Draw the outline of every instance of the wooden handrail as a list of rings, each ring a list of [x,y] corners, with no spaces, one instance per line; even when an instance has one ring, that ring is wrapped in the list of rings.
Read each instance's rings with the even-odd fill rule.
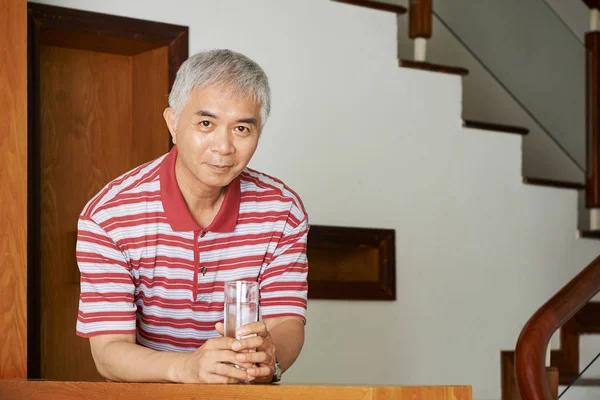
[[[571,318],[595,296],[600,290],[600,255],[539,309],[529,320],[520,334],[515,353],[515,367],[517,386],[523,400],[549,400],[554,398],[546,377],[545,362],[546,349],[553,333]]]
[[[585,80],[586,88],[586,170],[586,208],[600,208],[600,113],[598,109],[600,106],[600,32],[595,32],[589,32],[585,35],[586,57],[586,76]]]

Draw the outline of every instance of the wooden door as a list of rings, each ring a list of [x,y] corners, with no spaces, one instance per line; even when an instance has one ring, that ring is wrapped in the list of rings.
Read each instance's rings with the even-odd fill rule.
[[[26,5],[25,0],[0,0],[0,119],[3,125],[0,136],[0,235],[0,378],[25,378],[27,374],[27,335],[26,303],[27,280],[27,126],[27,44]]]
[[[36,51],[36,83],[33,94],[38,99],[36,131],[30,138],[30,144],[37,152],[34,183],[37,191],[37,214],[31,216],[38,221],[34,232],[39,252],[36,264],[38,283],[37,313],[39,349],[39,378],[56,380],[100,380],[91,356],[88,340],[75,336],[80,287],[78,269],[75,256],[78,217],[85,204],[108,182],[138,165],[158,157],[169,150],[170,138],[162,116],[177,65],[173,60],[173,41],[180,37],[171,35],[171,42],[141,40],[137,42],[123,36],[118,27],[123,25],[129,31],[146,23],[145,29],[155,36],[162,24],[45,6],[29,4],[30,13],[60,15],[71,24],[61,30],[54,26],[39,29],[39,41]],[[93,20],[100,20],[105,33],[113,18],[113,33],[100,35],[86,31]],[[187,32],[187,28],[179,27],[178,33]],[[178,52],[188,51],[180,45]],[[180,63],[186,55],[176,57]],[[31,370],[30,377],[37,377]],[[79,30],[72,33],[73,26]]]

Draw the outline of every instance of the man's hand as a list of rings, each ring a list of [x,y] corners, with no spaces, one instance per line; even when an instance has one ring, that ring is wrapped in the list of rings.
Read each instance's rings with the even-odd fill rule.
[[[242,326],[238,331],[238,337],[246,337],[246,338],[232,343],[232,350],[238,352],[235,359],[239,362],[256,364],[256,366],[247,369],[248,375],[254,378],[254,383],[271,383],[274,374],[276,358],[275,351],[275,347],[268,329],[264,321],[260,321]],[[252,337],[247,337],[250,335],[257,335]]]
[[[256,378],[247,372],[246,369],[253,369],[252,361],[245,363],[238,359],[236,352],[232,350],[234,344],[238,342],[234,338],[222,337],[207,340],[200,348],[191,353],[182,354],[182,358],[172,366],[172,370],[170,374],[175,382],[188,383],[208,383],[221,384],[238,383],[241,381],[252,381]],[[243,369],[239,369],[232,365],[228,365],[225,363],[236,364]]]

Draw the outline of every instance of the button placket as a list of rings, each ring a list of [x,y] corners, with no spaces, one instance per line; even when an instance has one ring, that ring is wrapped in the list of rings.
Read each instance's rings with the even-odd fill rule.
[[[206,266],[201,266],[203,267],[199,270],[201,271],[203,276],[205,276],[207,271],[207,270]],[[206,233],[206,231],[201,231],[199,238],[201,239],[205,237]],[[198,256],[200,259],[200,256],[199,251],[200,253],[199,246],[199,240],[198,242]]]
[[[193,301],[195,302],[197,298],[198,290],[198,280],[199,258],[199,247],[198,245],[199,231],[194,231],[193,249],[194,255],[193,253],[194,263],[194,270],[192,286],[192,293]]]
[[[203,231],[194,231],[194,259],[195,265],[194,272],[194,276],[193,297],[194,301],[197,301],[199,288],[199,271],[201,270],[203,277],[206,273],[206,267],[200,268],[200,248],[199,243],[201,238],[202,238],[206,235],[206,231],[202,230]]]

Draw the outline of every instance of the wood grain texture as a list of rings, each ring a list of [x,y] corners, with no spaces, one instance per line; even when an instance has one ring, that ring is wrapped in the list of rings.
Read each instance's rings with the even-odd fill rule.
[[[437,72],[458,75],[464,76],[469,74],[469,72],[466,68],[450,66],[443,65],[439,64],[435,64],[427,62],[421,62],[409,60],[405,60],[401,59],[399,62],[399,66],[404,68],[408,68],[424,70],[433,72]]]
[[[55,372],[51,362],[46,362],[45,371],[67,379],[98,379],[92,364],[87,340],[74,336],[79,273],[74,256],[76,232],[72,216],[79,213],[84,204],[108,181],[125,172],[168,151],[170,140],[161,115],[166,103],[166,96],[174,80],[176,71],[188,55],[188,27],[180,26],[27,2],[29,74],[29,155],[29,244],[28,292],[34,294],[28,297],[28,332],[30,336],[28,365],[30,378],[41,378],[42,349],[50,341],[66,342],[70,337],[76,345],[69,348],[67,358]],[[49,76],[56,86],[47,97],[55,105],[43,111],[41,73]],[[64,261],[55,277],[43,273],[42,258],[48,256]],[[61,297],[50,292],[50,283],[64,284],[63,298],[50,309],[42,295]],[[40,56],[45,45],[44,51],[54,48],[58,63],[50,62],[40,69]],[[58,135],[43,136],[42,124],[53,129]],[[132,104],[134,100],[142,102],[146,113],[139,107],[134,112]],[[57,332],[42,328],[42,320],[46,324],[52,323]],[[53,307],[63,302],[68,302],[66,311]],[[52,352],[58,357],[59,349],[51,350],[44,348],[45,356]],[[68,208],[61,204],[62,196],[68,196]],[[64,151],[64,142],[75,157]],[[54,252],[47,250],[53,239],[58,239],[52,243]],[[42,289],[41,279],[46,279],[46,288]],[[52,215],[54,206],[63,208]],[[117,59],[122,61],[121,66],[115,64]],[[51,212],[42,215],[42,209]],[[116,81],[111,80],[115,71]]]
[[[580,356],[579,353],[579,336],[577,322],[572,318],[561,326],[560,331],[560,351],[551,353],[551,366],[557,368],[561,373],[562,384],[570,384],[579,373]]]
[[[416,386],[414,387],[373,387],[373,394],[372,399],[377,400],[456,400],[471,399],[472,395],[472,389],[468,386],[452,386],[438,387],[434,386],[428,387],[422,387]]]
[[[344,246],[324,244],[318,247],[313,246],[309,252],[309,258],[311,261],[309,272],[309,281],[322,280],[327,280],[345,282],[377,282],[379,277],[379,252],[377,248],[360,247],[356,248],[349,248]]]
[[[502,351],[500,356],[501,362],[501,400],[519,400],[519,396],[518,389],[516,385],[516,381],[514,365],[514,351]]]
[[[0,378],[27,378],[27,372],[27,130],[27,37],[26,2],[22,0],[0,0],[0,116],[3,126],[0,136],[0,146],[2,153],[0,160],[0,262],[1,269],[0,283]]]
[[[88,400],[127,399],[161,400],[166,399],[180,400],[205,399],[230,399],[234,400],[251,399],[275,400],[280,399],[292,400],[309,399],[364,400],[471,400],[471,386],[382,387],[354,386],[298,386],[276,385],[221,385],[113,383],[30,381],[9,381],[0,381],[0,397],[7,400],[18,399],[63,400],[84,398]]]
[[[503,351],[501,354],[501,400],[521,400],[516,381],[514,362],[515,351]],[[558,368],[554,367],[546,367],[546,379],[547,379],[554,397],[551,398],[555,400],[558,398],[559,376]]]
[[[552,398],[552,392],[545,375],[545,361],[546,349],[553,333],[560,327],[566,323],[600,291],[600,257],[598,257],[549,300],[532,316],[523,329],[517,343],[515,362],[516,376],[520,394],[524,400],[542,400]]]
[[[169,47],[169,90],[173,86],[176,76],[177,71],[183,62],[188,59],[189,39],[189,32],[187,27],[182,27],[177,37],[170,42]]]
[[[394,300],[396,296],[395,272],[396,268],[395,257],[395,230],[383,229],[313,225],[308,236],[307,254],[311,264],[308,277],[309,287],[308,298],[313,299],[349,299],[372,300]]]
[[[397,14],[403,14],[407,12],[406,8],[402,6],[393,4],[378,2],[380,1],[366,0],[333,0],[333,1],[352,5],[384,11],[393,12]]]
[[[33,3],[28,3],[29,14],[42,29],[41,43],[47,45],[125,55],[133,55],[156,48],[170,45],[185,32],[187,34],[187,27],[86,11]]]
[[[41,372],[44,379],[100,380],[90,353],[88,340],[76,336],[75,330],[78,308],[79,287],[76,278],[78,271],[73,242],[79,214],[87,202],[108,182],[135,166],[131,157],[132,107],[132,71],[131,58],[126,56],[48,46],[42,46],[40,57],[41,147],[41,269]]]
[[[600,207],[600,32],[589,32],[585,35],[586,57],[586,156],[586,208],[596,208]]]
[[[546,373],[552,395],[552,400],[558,400],[559,390],[559,371],[557,368],[553,367],[547,367],[546,369]]]
[[[580,356],[579,352],[580,340],[580,335],[600,334],[600,303],[596,302],[591,302],[582,307],[574,316],[561,326],[560,331],[560,348],[551,351],[551,367],[561,372],[558,376],[559,384],[564,385],[574,384],[575,386],[600,385],[600,380],[596,379],[577,379],[580,373]],[[501,376],[502,398],[504,400],[519,399],[514,373],[514,351],[503,351],[501,354]]]
[[[132,57],[132,106],[133,134],[129,136],[127,146],[131,151],[131,161],[135,166],[150,161],[154,154],[157,158],[168,149],[171,141],[169,132],[163,117],[163,110],[168,107],[169,83],[169,48],[165,46]]]
[[[432,6],[432,0],[409,0],[409,36],[411,39],[420,38],[430,38],[432,34],[432,17],[433,13]]]

